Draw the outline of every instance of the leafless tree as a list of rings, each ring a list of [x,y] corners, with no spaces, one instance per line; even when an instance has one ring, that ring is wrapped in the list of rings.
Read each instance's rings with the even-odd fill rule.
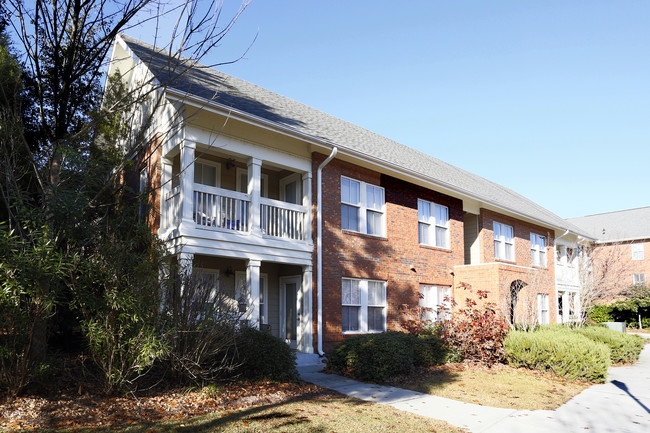
[[[578,260],[580,284],[580,298],[582,314],[582,321],[586,320],[589,310],[598,303],[611,302],[621,298],[621,292],[630,285],[629,279],[631,269],[628,254],[629,244],[615,242],[606,244],[583,244],[579,250]]]

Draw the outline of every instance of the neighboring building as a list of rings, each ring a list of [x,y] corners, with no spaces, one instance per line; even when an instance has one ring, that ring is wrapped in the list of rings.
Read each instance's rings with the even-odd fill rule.
[[[146,132],[151,147],[137,157],[141,188],[161,186],[153,198],[157,214],[151,222],[167,245],[171,258],[212,277],[218,289],[246,305],[248,321],[261,324],[302,352],[327,351],[347,336],[400,328],[404,317],[424,305],[426,318],[439,319],[438,306],[453,298],[462,305],[467,294],[457,288],[463,282],[490,293],[489,298],[513,321],[558,322],[558,298],[580,301],[573,273],[559,271],[564,255],[582,239],[595,239],[588,233],[511,190],[381,136],[241,80],[193,63],[191,68],[144,43],[125,36],[117,36],[109,74],[119,70],[126,83],[146,82],[161,86],[159,106],[142,104],[143,117],[152,113],[154,121]],[[560,320],[570,320],[572,313],[563,306]],[[555,254],[556,238],[563,251]]]
[[[624,210],[568,219],[573,224],[580,227],[597,239],[594,245],[593,255],[595,259],[608,260],[612,262],[609,266],[611,274],[615,276],[617,280],[608,284],[609,292],[604,301],[611,301],[621,298],[620,292],[636,284],[646,284],[650,282],[650,206],[634,209]]]

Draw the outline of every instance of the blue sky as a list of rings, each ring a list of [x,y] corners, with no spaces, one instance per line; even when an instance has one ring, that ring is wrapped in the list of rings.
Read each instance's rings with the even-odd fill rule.
[[[480,0],[380,1],[345,1],[253,0],[226,38],[202,63],[218,63],[237,59],[253,43],[244,57],[235,63],[218,69],[356,124],[513,189],[565,218],[650,205],[650,2],[643,0],[600,1],[594,0],[484,1]],[[152,31],[133,29],[128,33],[153,44]],[[226,0],[226,14],[239,4]]]

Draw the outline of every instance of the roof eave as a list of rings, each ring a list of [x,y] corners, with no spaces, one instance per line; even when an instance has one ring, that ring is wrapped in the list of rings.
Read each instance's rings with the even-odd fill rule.
[[[553,224],[509,208],[466,190],[439,180],[405,168],[379,158],[373,157],[340,144],[335,143],[316,136],[298,131],[292,128],[238,109],[193,94],[168,87],[164,90],[169,99],[176,100],[203,109],[210,107],[221,114],[234,117],[241,121],[259,126],[296,138],[303,140],[311,144],[329,149],[337,147],[340,154],[369,161],[380,167],[389,169],[409,177],[423,180],[438,188],[457,194],[490,206],[518,217],[523,218],[540,225],[555,229],[567,230],[567,227]],[[583,237],[591,237],[584,234],[575,233]]]

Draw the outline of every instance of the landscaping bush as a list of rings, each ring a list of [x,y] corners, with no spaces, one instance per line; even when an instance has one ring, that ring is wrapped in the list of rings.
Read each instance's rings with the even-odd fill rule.
[[[515,367],[523,367],[550,372],[560,377],[596,382],[604,382],[610,362],[610,350],[606,345],[594,341],[581,334],[565,329],[563,333],[559,327],[555,329],[542,329],[534,332],[514,331],[510,332],[504,343],[508,363]]]
[[[238,365],[237,370],[243,378],[258,380],[264,378],[279,381],[296,381],[299,376],[296,367],[296,355],[292,350],[283,340],[263,331],[253,328],[243,328],[237,337],[236,341]]]
[[[356,336],[347,339],[336,347],[328,362],[328,366],[344,374],[360,380],[376,382],[382,382],[393,376],[409,374],[413,372],[415,365],[415,353],[412,342],[415,337],[406,334],[393,331],[389,331],[385,333]]]
[[[447,349],[441,340],[433,335],[427,335],[417,336],[393,331],[389,331],[385,333],[364,335],[348,338],[337,346],[328,361],[328,367],[347,375],[362,380],[376,382],[383,382],[394,376],[411,374],[415,367],[424,367],[442,364],[446,360]]]
[[[589,327],[577,328],[573,331],[585,336],[594,341],[605,344],[609,347],[610,351],[611,362],[615,364],[623,362],[633,363],[637,360],[644,346],[643,338],[633,335],[631,335],[599,326],[587,326]]]
[[[595,305],[589,310],[588,317],[592,320],[597,323],[608,322],[614,321],[614,316],[612,315],[614,308],[614,306],[598,304],[600,305]]]
[[[486,303],[479,308],[477,302],[468,297],[465,301],[465,308],[459,310],[457,315],[450,320],[444,322],[440,327],[440,335],[445,344],[463,358],[488,365],[492,365],[503,360],[505,353],[502,343],[508,334],[508,325],[504,318],[497,313],[494,304]],[[477,289],[476,294],[479,300],[487,299],[488,292]],[[470,285],[461,283],[460,287],[469,292],[473,291]]]

